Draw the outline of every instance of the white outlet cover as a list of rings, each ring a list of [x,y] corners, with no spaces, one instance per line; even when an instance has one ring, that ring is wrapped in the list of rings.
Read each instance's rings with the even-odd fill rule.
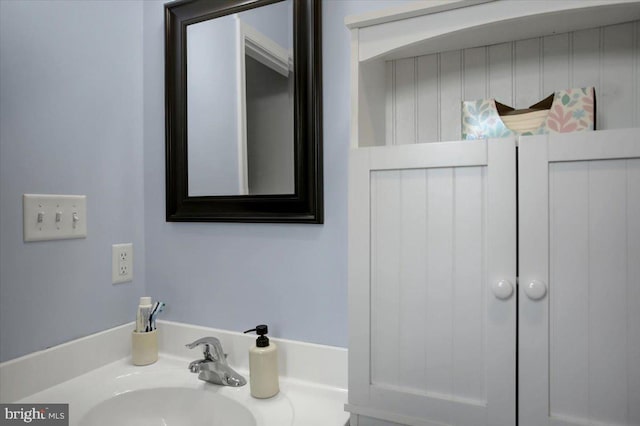
[[[86,195],[79,195],[23,194],[23,239],[26,242],[66,239],[87,238],[87,218]]]
[[[115,284],[133,281],[133,247],[132,243],[125,243],[123,244],[116,244],[112,245],[112,283]]]

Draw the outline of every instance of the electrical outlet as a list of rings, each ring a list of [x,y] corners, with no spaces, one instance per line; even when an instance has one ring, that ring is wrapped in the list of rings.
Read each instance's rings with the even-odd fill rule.
[[[133,248],[132,243],[128,243],[124,244],[116,244],[112,245],[112,284],[128,282],[133,281]]]

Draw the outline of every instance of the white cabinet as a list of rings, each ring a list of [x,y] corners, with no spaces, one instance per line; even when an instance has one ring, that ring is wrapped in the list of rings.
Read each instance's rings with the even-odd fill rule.
[[[621,130],[521,138],[519,148],[519,273],[520,277],[519,314],[519,426],[630,425],[640,425],[640,129]],[[533,280],[547,286],[547,296],[536,301],[527,296],[527,288]]]
[[[640,425],[640,128],[520,138],[517,156],[515,140],[466,141],[355,149],[350,158],[349,283],[350,340],[349,345],[349,412],[407,425],[512,426],[519,426]],[[519,261],[518,297],[509,294],[508,287],[516,284],[516,265]]]
[[[501,280],[504,286],[516,284],[516,176],[514,139],[471,142],[454,142],[360,149],[352,151],[350,160],[349,289],[350,336],[349,347],[349,411],[401,423],[427,425],[507,426],[515,424],[516,296],[497,299],[490,288]]]
[[[540,1],[536,0],[432,0],[409,4],[394,10],[346,19],[351,35],[351,146],[356,147],[407,144],[460,139],[461,118],[460,101],[492,98],[518,108],[525,108],[545,98],[557,90],[595,86],[597,101],[597,129],[640,127],[640,85],[638,79],[640,40],[640,0],[622,0]]]
[[[640,426],[640,83],[640,2],[636,0],[531,1],[448,0],[415,3],[345,21],[351,32],[351,87],[352,103],[349,204],[349,404],[353,426],[401,424],[421,426],[576,426],[581,425]],[[557,90],[595,85],[598,102],[597,131],[486,141],[433,142],[460,138],[460,101],[494,97],[518,107],[529,105]]]

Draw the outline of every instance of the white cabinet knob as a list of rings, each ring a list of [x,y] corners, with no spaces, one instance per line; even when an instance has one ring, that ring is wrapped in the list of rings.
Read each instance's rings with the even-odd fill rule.
[[[493,293],[496,298],[503,300],[509,299],[513,293],[513,286],[511,282],[507,280],[502,280],[493,283],[492,288]]]
[[[525,287],[525,292],[528,297],[533,300],[537,300],[542,299],[546,294],[547,290],[545,284],[541,282],[536,280],[531,280]]]

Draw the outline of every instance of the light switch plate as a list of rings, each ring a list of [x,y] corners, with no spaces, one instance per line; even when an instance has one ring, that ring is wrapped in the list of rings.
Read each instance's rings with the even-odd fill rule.
[[[87,212],[85,195],[63,195],[23,194],[23,238],[25,242],[66,239],[87,238]]]

